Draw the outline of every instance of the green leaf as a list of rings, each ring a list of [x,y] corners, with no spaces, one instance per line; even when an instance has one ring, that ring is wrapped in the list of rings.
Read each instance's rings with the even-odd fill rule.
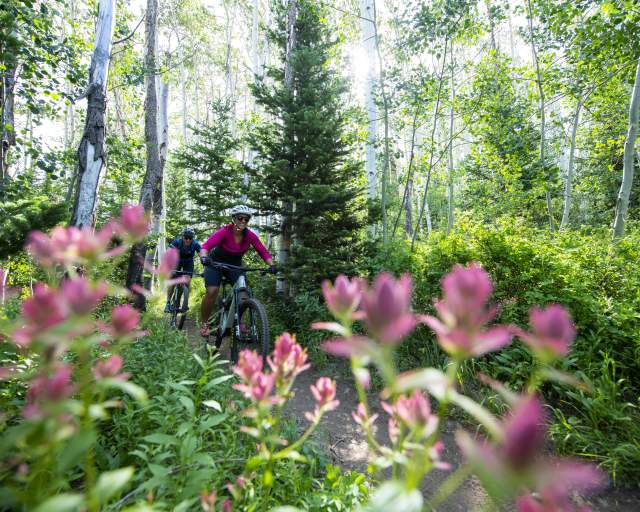
[[[205,369],[205,365],[203,361],[199,355],[195,353],[193,353],[193,356],[194,358],[201,367],[203,369]]]
[[[201,403],[206,406],[212,408],[220,412],[222,412],[222,408],[219,402],[218,402],[214,400],[208,400]]]
[[[447,394],[447,396],[451,402],[459,406],[469,414],[482,423],[485,427],[495,439],[501,439],[503,435],[502,433],[502,429],[497,419],[485,408],[467,396],[459,394],[455,391],[451,390]]]
[[[153,444],[165,445],[169,444],[170,445],[178,445],[179,443],[178,439],[173,436],[161,433],[154,433],[144,437],[143,440]]]
[[[48,499],[36,508],[34,512],[57,512],[76,511],[84,505],[84,497],[82,494],[72,493],[64,493]]]
[[[217,385],[227,381],[234,378],[236,376],[233,374],[228,374],[215,378],[210,381],[204,386],[203,390],[207,390]]]
[[[370,512],[387,512],[391,510],[400,510],[404,512],[421,512],[423,503],[422,495],[418,489],[408,490],[399,481],[387,481],[378,488],[371,497],[370,501],[364,508],[359,510]]]
[[[201,422],[199,427],[201,432],[220,424],[229,416],[225,413],[209,416]]]
[[[134,399],[142,405],[143,405],[147,402],[148,398],[146,391],[141,387],[131,382],[112,378],[108,378],[101,381],[102,384],[108,387],[112,387],[117,388],[130,395]]]
[[[112,497],[122,489],[129,481],[133,475],[134,469],[133,467],[127,467],[103,473],[99,477],[93,492],[101,504],[105,504]]]
[[[180,403],[184,406],[188,413],[192,416],[195,414],[195,407],[192,399],[190,398],[185,396],[181,396],[179,399]]]

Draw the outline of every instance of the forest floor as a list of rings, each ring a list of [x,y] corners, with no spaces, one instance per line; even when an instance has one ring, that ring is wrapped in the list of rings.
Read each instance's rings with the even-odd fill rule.
[[[309,388],[320,376],[329,376],[337,381],[337,399],[341,402],[337,409],[326,414],[314,436],[315,442],[322,447],[327,457],[332,463],[345,469],[366,473],[369,455],[366,439],[352,417],[351,412],[356,410],[358,403],[357,394],[347,367],[339,362],[331,366],[319,370],[313,366],[298,376],[293,388],[295,395],[288,402],[286,410],[290,417],[298,420],[300,432],[305,428],[304,412],[313,410],[314,401]],[[640,512],[640,488],[616,488],[610,485],[595,495],[585,498],[576,495],[576,504],[590,506],[594,512]],[[437,512],[467,512],[483,510],[488,497],[479,481],[474,477],[470,477],[443,503],[437,507]],[[463,461],[455,443],[454,434],[461,426],[456,420],[448,420],[443,430],[442,440],[445,446],[441,459],[449,463],[454,471]],[[450,471],[433,470],[423,482],[421,488],[426,503],[449,475]],[[380,442],[388,442],[386,415],[382,409],[376,395],[370,395],[371,414],[378,414],[376,437]],[[190,340],[194,346],[202,342],[192,321],[187,321],[186,328]],[[229,351],[228,339],[224,339],[221,349],[223,357],[228,357]]]

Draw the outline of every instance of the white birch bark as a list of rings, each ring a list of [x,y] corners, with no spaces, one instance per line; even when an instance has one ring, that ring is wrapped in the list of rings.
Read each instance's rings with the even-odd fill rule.
[[[376,43],[373,6],[373,0],[360,0],[361,26],[364,47],[366,52],[368,64],[366,81],[365,82],[365,100],[367,116],[367,135],[365,167],[367,182],[368,198],[371,200],[376,198],[377,192],[376,155],[377,127],[377,107],[375,103],[375,87],[376,83],[375,62],[375,53]]]
[[[539,110],[541,119],[540,132],[540,160],[547,183],[545,194],[550,233],[552,234],[555,230],[551,198],[550,181],[546,167],[546,156],[545,152],[546,136],[545,96],[542,84],[542,80],[538,57],[534,38],[533,25],[533,15],[531,5],[531,0],[527,0],[528,10],[528,20],[531,42],[532,59],[536,72],[536,83],[539,95]]]
[[[454,223],[454,183],[453,176],[454,170],[453,149],[453,145],[455,122],[455,110],[454,106],[455,100],[455,78],[454,74],[455,68],[455,63],[452,42],[451,49],[451,66],[450,89],[450,108],[448,154],[447,167],[447,196],[448,202],[447,227],[446,232],[449,233],[452,231]]]
[[[568,161],[567,170],[565,176],[564,190],[563,213],[560,226],[561,230],[566,228],[568,226],[570,213],[571,203],[572,198],[571,193],[572,184],[575,161],[576,139],[580,116],[580,113],[583,105],[583,101],[581,98],[577,103],[572,122],[572,129],[570,141],[569,157]]]
[[[613,237],[617,238],[624,235],[626,217],[628,209],[631,190],[633,183],[635,159],[635,144],[638,133],[638,122],[640,102],[640,59],[639,59],[636,71],[634,84],[631,97],[629,112],[629,126],[624,146],[623,163],[623,176],[621,186],[617,198],[615,216],[613,227]]]
[[[168,105],[169,99],[169,87],[168,83],[162,80],[158,80],[158,96],[159,100],[158,117],[158,135],[159,153],[161,168],[161,174],[164,178],[168,153],[169,139]],[[166,204],[165,197],[166,193],[164,185],[162,189],[161,209],[159,230],[158,253],[158,258],[162,259],[166,249]]]
[[[78,151],[79,158],[78,169],[78,182],[71,224],[77,227],[94,225],[99,181],[101,172],[106,163],[105,142],[105,133],[106,87],[115,21],[116,0],[100,0],[94,43],[94,51],[90,68],[90,80],[87,97],[88,106],[84,132]]]

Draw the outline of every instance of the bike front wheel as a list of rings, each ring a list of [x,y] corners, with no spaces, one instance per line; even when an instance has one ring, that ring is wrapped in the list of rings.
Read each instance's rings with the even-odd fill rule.
[[[261,356],[266,366],[266,359],[269,352],[269,340],[270,336],[267,313],[263,304],[255,299],[246,299],[239,306],[239,312],[238,325],[234,325],[231,352],[231,360],[235,363],[237,363],[240,352],[245,349],[256,350]]]

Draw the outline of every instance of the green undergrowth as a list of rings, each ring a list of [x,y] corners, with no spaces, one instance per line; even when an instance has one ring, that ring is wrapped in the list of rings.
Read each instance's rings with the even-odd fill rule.
[[[152,502],[155,510],[200,510],[201,492],[216,490],[220,501],[231,497],[225,486],[235,483],[238,476],[245,474],[245,502],[234,504],[234,510],[260,510],[282,505],[291,505],[306,510],[349,510],[367,496],[368,485],[361,474],[341,471],[327,463],[320,448],[309,442],[301,452],[308,460],[308,464],[284,460],[276,469],[274,484],[270,491],[245,470],[245,464],[256,452],[255,440],[240,431],[244,421],[240,412],[247,404],[240,394],[230,386],[237,380],[229,372],[228,363],[217,356],[203,351],[194,352],[184,333],[170,330],[158,318],[149,317],[146,322],[147,336],[127,348],[124,354],[125,370],[130,373],[132,381],[146,389],[149,397],[148,405],[141,408],[125,398],[123,405],[101,431],[97,456],[101,470],[133,465],[137,469],[130,489],[113,508]],[[293,437],[299,426],[292,422],[286,429]]]

